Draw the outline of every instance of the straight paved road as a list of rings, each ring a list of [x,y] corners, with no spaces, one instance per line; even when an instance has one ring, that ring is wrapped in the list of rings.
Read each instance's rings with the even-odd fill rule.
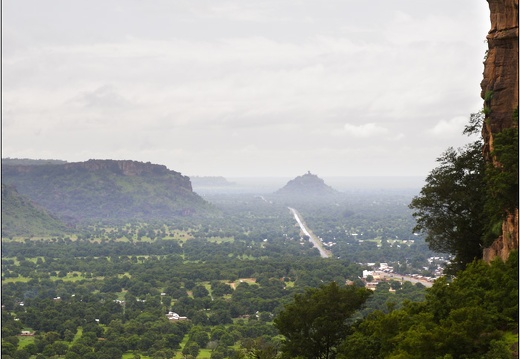
[[[303,221],[301,216],[296,209],[289,207],[288,207],[294,216],[295,219],[299,225],[303,233],[309,237],[312,244],[313,243],[314,247],[318,249],[322,258],[327,258],[331,257],[331,253],[323,248],[323,247],[320,241],[307,227]]]

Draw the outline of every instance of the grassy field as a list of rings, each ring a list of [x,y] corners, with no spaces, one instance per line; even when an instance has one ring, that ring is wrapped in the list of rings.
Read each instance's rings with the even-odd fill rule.
[[[188,340],[188,336],[186,335],[183,340],[180,344],[181,349],[176,352],[176,356],[173,358],[178,359],[183,359],[184,355],[182,354],[182,350],[186,344]],[[197,359],[209,359],[211,356],[211,350],[209,349],[200,349],[200,351],[197,357]]]
[[[26,277],[18,277],[14,278],[2,278],[2,284],[13,283],[23,282],[27,282],[32,278]]]
[[[172,239],[184,241],[183,240],[191,239],[194,237],[191,235],[191,231],[175,230],[171,231],[168,231],[168,237],[164,238],[167,239]]]
[[[35,341],[35,336],[18,336],[19,342],[19,348],[23,348]],[[204,359],[209,359],[211,356],[211,349],[201,349],[197,358]],[[186,344],[188,340],[188,335],[183,340],[180,345],[181,347],[176,353],[175,359],[183,359],[182,350]],[[128,352],[123,354],[122,359],[133,359],[135,352]],[[82,333],[82,330],[80,326],[71,344],[81,337]],[[138,353],[142,359],[150,359],[150,357],[141,353]]]
[[[64,277],[50,276],[49,279],[53,281],[61,280],[65,282],[75,282],[83,280],[92,280],[94,279],[101,280],[105,277],[95,277],[87,278],[83,276],[81,272],[72,272],[66,274],[68,275]],[[29,277],[25,277],[20,276],[13,278],[2,278],[2,284],[22,282],[27,282],[33,278]],[[129,274],[126,275],[130,276]]]
[[[176,240],[182,242],[193,238],[190,230],[172,230],[166,229],[166,236],[162,239],[169,240]],[[54,236],[45,237],[37,236],[28,237],[26,236],[20,236],[22,237],[2,238],[2,241],[17,242],[25,242],[26,240],[37,241],[41,240],[46,241],[52,241],[58,237]],[[135,234],[131,239],[125,236],[114,239],[111,239],[112,241],[123,242],[137,241]],[[233,241],[232,237],[222,239],[218,237],[215,237],[214,241],[220,242]],[[142,236],[140,241],[145,242],[152,242],[156,240],[150,238],[146,236]],[[69,235],[65,237],[73,241],[77,240],[77,235]],[[89,241],[98,243],[102,241],[102,238],[93,238]],[[109,233],[113,232],[116,228],[112,228],[108,227],[110,228],[105,228],[105,232]]]
[[[35,336],[18,336],[19,341],[19,345],[18,343],[20,349],[23,348],[32,343],[34,343],[35,338],[33,337]]]
[[[209,242],[213,242],[219,244],[227,242],[234,242],[234,237],[208,237],[207,240]]]
[[[166,236],[162,239],[167,240],[172,240],[177,241],[181,244],[189,240],[194,238],[190,230],[171,230],[166,232]],[[109,240],[109,241],[122,242],[129,242],[136,241],[150,243],[156,240],[143,235],[139,241],[135,238],[129,238],[124,236],[118,238]],[[15,237],[11,239],[2,239],[2,241],[23,242],[27,240],[34,240],[53,241],[55,237],[33,237],[29,238],[25,237]],[[234,242],[234,237],[210,237],[206,238],[209,242],[217,243],[219,244],[228,242],[230,243]],[[103,239],[101,238],[93,238],[89,240],[90,242],[101,243]],[[73,241],[77,240],[77,236],[68,236]]]
[[[134,357],[134,353],[132,352],[128,353],[124,353],[122,356],[122,359],[133,359]],[[139,354],[141,359],[150,359],[150,357],[142,354]]]

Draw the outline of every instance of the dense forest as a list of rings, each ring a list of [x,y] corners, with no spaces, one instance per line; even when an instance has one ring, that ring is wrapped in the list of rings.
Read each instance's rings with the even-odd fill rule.
[[[421,273],[428,271],[428,258],[433,255],[422,239],[411,232],[414,222],[406,203],[411,199],[409,194],[396,195],[392,192],[377,196],[377,203],[367,194],[353,194],[337,197],[333,202],[293,203],[300,206],[308,223],[326,242],[329,235],[338,244],[331,247],[333,258],[323,259],[315,248],[303,237],[285,202],[276,202],[254,194],[215,194],[204,197],[223,215],[204,218],[180,217],[171,222],[87,223],[75,227],[73,233],[45,237],[31,235],[4,237],[2,247],[3,355],[13,357],[91,357],[95,358],[116,357],[168,358],[185,355],[216,358],[239,357],[255,352],[271,353],[273,358],[281,353],[283,338],[273,321],[294,296],[330,283],[347,284],[364,291],[363,270],[372,268],[365,263],[387,261],[404,272]],[[379,282],[374,292],[366,293],[366,304],[356,309],[355,318],[362,318],[375,311],[388,312],[389,308],[400,308],[408,301],[421,301],[425,295],[425,285],[400,280]],[[170,320],[167,315],[172,311],[187,320]],[[23,330],[35,335],[20,336]]]
[[[2,354],[8,358],[227,358],[327,357],[348,358],[391,357],[406,352],[413,357],[438,357],[440,352],[461,358],[458,349],[477,357],[497,352],[510,354],[515,339],[517,284],[515,255],[506,263],[498,262],[490,266],[474,262],[471,273],[437,280],[430,290],[422,284],[403,280],[399,274],[419,274],[431,277],[442,263],[431,260],[443,255],[431,251],[423,236],[412,232],[415,222],[409,205],[414,191],[341,194],[332,200],[299,201],[292,198],[290,204],[298,207],[307,224],[329,247],[332,257],[325,260],[303,235],[287,207],[287,199],[249,194],[214,194],[203,197],[220,211],[221,215],[207,218],[180,217],[171,222],[87,223],[75,227],[73,232],[55,236],[13,236],[2,239]],[[395,279],[382,280],[361,277],[363,270],[370,270],[384,262],[394,269]],[[301,326],[317,335],[313,342],[329,344],[312,348],[301,344],[309,338],[294,335]],[[463,350],[456,344],[443,343],[440,338],[452,337],[455,331],[466,344]],[[417,329],[420,324],[440,344],[435,352],[428,346],[433,339]],[[484,322],[478,328],[464,324],[477,316]],[[345,316],[333,326],[329,325],[339,312]],[[472,282],[484,272],[487,279]],[[313,329],[323,319],[326,327]],[[378,337],[385,337],[389,344],[382,343]],[[372,279],[372,291],[365,288]],[[500,309],[493,308],[500,301]]]

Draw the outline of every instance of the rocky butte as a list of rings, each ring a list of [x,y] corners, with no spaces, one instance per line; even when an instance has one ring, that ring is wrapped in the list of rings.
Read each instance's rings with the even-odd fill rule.
[[[274,193],[277,195],[304,196],[311,196],[315,197],[320,196],[336,195],[339,193],[331,187],[325,184],[324,180],[313,174],[309,172],[301,176],[299,176],[290,181],[283,187]]]
[[[502,165],[494,154],[497,135],[508,129],[518,128],[519,80],[518,64],[519,48],[519,4],[518,0],[488,0],[490,11],[491,28],[487,36],[488,50],[484,66],[483,79],[481,83],[481,96],[484,100],[484,107],[485,119],[482,133],[484,140],[483,153],[486,161],[496,168],[501,168]],[[484,249],[484,260],[489,261],[498,256],[505,260],[511,251],[519,247],[518,237],[519,213],[517,203],[516,208],[507,210],[507,215],[502,224],[502,233],[489,248]]]

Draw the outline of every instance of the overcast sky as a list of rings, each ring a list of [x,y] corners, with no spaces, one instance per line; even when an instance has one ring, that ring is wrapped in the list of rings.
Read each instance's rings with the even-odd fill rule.
[[[235,0],[225,1],[178,0],[150,1],[123,0],[2,0],[2,158],[37,158],[82,161],[90,159],[128,159],[162,164],[185,175],[260,176],[297,176],[310,171],[321,176],[425,176],[436,166],[435,160],[448,146],[458,147],[472,140],[461,133],[471,114],[483,108],[480,95],[486,35],[490,27],[488,6],[486,0],[374,0],[370,1],[330,0]]]

